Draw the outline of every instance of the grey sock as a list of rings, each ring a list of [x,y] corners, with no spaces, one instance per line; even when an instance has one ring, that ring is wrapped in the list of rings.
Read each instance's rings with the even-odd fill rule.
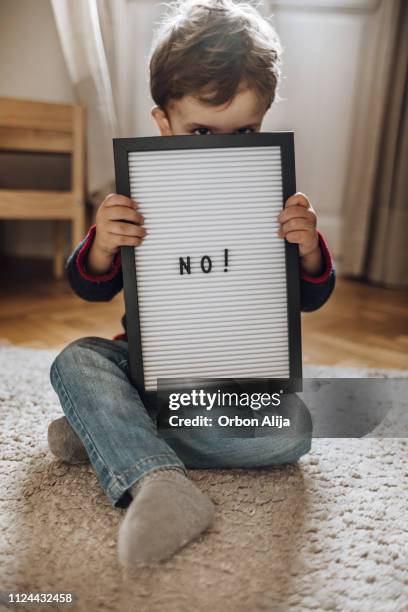
[[[63,416],[49,423],[48,430],[48,444],[51,451],[57,458],[65,462],[74,464],[81,463],[89,463],[89,457],[85,448],[81,440],[73,429],[65,416]]]
[[[196,485],[186,477],[183,470],[175,468],[160,468],[142,477],[130,490],[134,498],[129,507],[119,530],[118,549],[120,562],[126,566],[137,567],[149,565],[169,559],[178,550],[201,534],[213,521],[215,508],[210,498],[198,489]]]

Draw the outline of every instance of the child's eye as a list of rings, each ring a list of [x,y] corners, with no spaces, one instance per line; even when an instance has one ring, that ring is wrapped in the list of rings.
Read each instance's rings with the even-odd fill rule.
[[[210,132],[209,131],[208,128],[202,127],[198,128],[197,128],[191,133],[195,134],[196,131],[200,131],[200,134],[196,134],[199,135],[205,135]]]
[[[253,128],[247,127],[242,127],[244,128],[240,128],[236,131],[239,133],[245,133],[245,130],[250,130],[248,131],[253,132],[254,130]]]
[[[200,133],[196,135],[205,135],[211,133],[209,129],[205,127],[199,127],[192,131],[192,134],[196,134],[194,133],[198,132]],[[247,129],[250,132],[254,132],[254,129],[249,127],[244,127],[237,130],[236,129],[236,133],[245,133]]]

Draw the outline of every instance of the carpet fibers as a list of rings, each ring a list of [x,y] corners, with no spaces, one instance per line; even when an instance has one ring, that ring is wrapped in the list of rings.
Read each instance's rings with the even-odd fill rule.
[[[190,477],[211,496],[217,507],[216,521],[209,531],[161,567],[126,571],[117,563],[116,534],[125,510],[111,508],[90,466],[71,466],[55,460],[48,449],[46,435],[48,422],[62,414],[58,399],[49,381],[49,367],[57,351],[0,346],[0,412],[1,416],[0,479],[0,590],[18,592],[73,592],[77,598],[73,610],[87,612],[111,610],[147,612],[235,611],[307,611],[311,610],[377,612],[408,610],[408,493],[408,443],[404,438],[314,439],[312,452],[295,466],[255,470],[189,470]],[[305,377],[393,376],[393,372],[310,367],[305,368]]]

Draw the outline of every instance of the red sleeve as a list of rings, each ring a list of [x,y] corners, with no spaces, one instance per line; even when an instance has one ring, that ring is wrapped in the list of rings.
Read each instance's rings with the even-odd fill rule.
[[[333,262],[331,254],[329,248],[325,239],[318,229],[319,245],[321,250],[325,265],[324,271],[321,275],[317,276],[311,276],[307,274],[303,271],[301,271],[301,279],[312,283],[317,284],[324,283],[329,277],[332,272],[333,266]]]
[[[113,340],[123,340],[127,341],[127,334],[125,333],[119,333],[113,337]]]
[[[116,276],[120,269],[121,265],[121,255],[120,250],[116,254],[113,261],[111,270],[105,274],[101,275],[93,275],[86,271],[86,263],[90,248],[94,240],[96,229],[96,223],[90,227],[84,243],[78,253],[76,260],[77,269],[82,277],[87,280],[93,282],[97,282],[97,283],[111,280]]]

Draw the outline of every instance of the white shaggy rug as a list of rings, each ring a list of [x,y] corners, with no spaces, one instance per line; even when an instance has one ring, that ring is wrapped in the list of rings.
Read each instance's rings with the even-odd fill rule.
[[[0,485],[0,590],[61,592],[72,591],[78,600],[71,609],[88,612],[109,610],[159,612],[223,611],[248,612],[263,610],[274,612],[320,610],[334,611],[379,612],[408,610],[408,467],[406,439],[314,439],[312,452],[295,466],[256,470],[190,470],[191,477],[217,504],[217,518],[211,530],[160,568],[127,571],[120,568],[116,555],[116,531],[125,511],[111,508],[90,466],[70,466],[53,459],[47,447],[47,422],[62,414],[56,394],[49,383],[49,367],[57,351],[0,346],[0,412],[1,416]],[[390,372],[313,367],[305,367],[305,376],[335,377],[388,376]]]

